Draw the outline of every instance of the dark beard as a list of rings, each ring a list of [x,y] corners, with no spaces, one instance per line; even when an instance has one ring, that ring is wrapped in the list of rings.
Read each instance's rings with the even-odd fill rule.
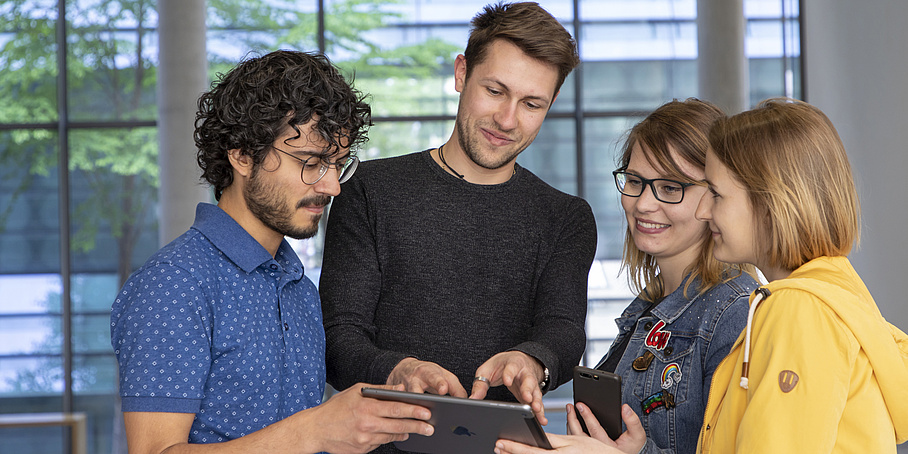
[[[317,195],[302,199],[291,209],[286,203],[282,202],[278,190],[273,186],[261,181],[258,174],[258,169],[255,170],[244,188],[243,194],[245,201],[251,213],[265,225],[269,228],[285,236],[296,239],[304,239],[312,237],[318,232],[320,216],[315,216],[311,224],[303,226],[294,225],[292,219],[295,211],[304,207],[316,205],[326,206],[331,200],[331,196]]]

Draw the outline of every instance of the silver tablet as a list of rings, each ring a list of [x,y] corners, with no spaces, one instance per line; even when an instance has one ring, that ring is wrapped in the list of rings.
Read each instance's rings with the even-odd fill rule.
[[[402,450],[433,454],[457,454],[468,453],[491,454],[498,439],[507,439],[546,449],[551,449],[547,437],[532,411],[530,406],[514,403],[470,399],[374,388],[362,388],[362,395],[384,400],[393,400],[422,406],[430,409],[432,415],[429,421],[435,428],[434,435],[427,437],[411,433],[407,441],[395,442],[396,447]]]

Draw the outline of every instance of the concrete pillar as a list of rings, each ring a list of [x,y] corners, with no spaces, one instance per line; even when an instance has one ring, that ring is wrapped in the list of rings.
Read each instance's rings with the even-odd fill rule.
[[[157,82],[157,90],[160,186],[159,191],[159,240],[162,245],[172,240],[192,226],[197,202],[211,200],[211,192],[207,186],[200,183],[200,170],[196,162],[196,148],[193,140],[194,122],[199,94],[208,89],[206,42],[206,5],[204,0],[158,0],[159,60]]]
[[[908,3],[903,0],[803,0],[801,4],[804,32],[802,55],[805,60],[806,100],[823,110],[835,125],[845,145],[857,180],[862,205],[863,223],[861,247],[850,255],[851,260],[873,295],[884,316],[901,329],[908,331],[908,306],[905,302],[905,283],[908,272],[908,244],[905,240],[904,226],[908,224],[908,204],[903,188],[908,171],[908,93],[905,83],[908,79],[908,29],[903,24],[908,15]],[[908,453],[908,443],[898,451]]]
[[[743,0],[697,0],[698,70],[698,95],[701,99],[710,101],[718,105],[730,115],[749,109],[749,89],[748,64],[744,49],[745,20],[743,10]]]

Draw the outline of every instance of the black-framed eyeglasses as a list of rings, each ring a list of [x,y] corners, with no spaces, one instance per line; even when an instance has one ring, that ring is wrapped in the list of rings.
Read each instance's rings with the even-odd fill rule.
[[[276,147],[271,147],[288,156],[301,162],[302,166],[300,176],[303,183],[309,185],[314,185],[326,174],[329,168],[334,167],[338,172],[338,182],[343,183],[350,179],[358,166],[359,160],[357,156],[351,154],[334,162],[328,161],[325,157],[313,156],[303,159]]]
[[[620,193],[632,197],[640,197],[645,189],[646,186],[649,185],[656,199],[662,202],[672,204],[682,203],[686,187],[697,185],[697,183],[689,183],[668,179],[647,179],[637,175],[621,170],[612,171],[616,185]]]

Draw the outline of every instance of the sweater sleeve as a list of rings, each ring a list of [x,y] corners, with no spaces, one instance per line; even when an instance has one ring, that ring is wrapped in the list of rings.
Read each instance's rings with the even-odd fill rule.
[[[342,193],[335,198],[331,206],[327,224],[325,245],[319,291],[321,297],[326,339],[327,382],[340,391],[362,381],[377,384],[385,383],[390,372],[396,364],[408,355],[401,353],[379,349],[374,342],[377,330],[374,320],[374,315],[379,299],[381,284],[381,271],[377,255],[375,231],[372,227],[374,219],[369,210],[368,199],[361,181],[356,176],[343,185]]]
[[[550,384],[547,390],[554,389],[572,379],[572,368],[579,363],[586,346],[585,323],[587,308],[588,282],[589,271],[595,256],[597,240],[596,223],[591,209],[586,201],[576,198],[562,225],[560,235],[555,237],[554,251],[549,261],[543,268],[536,290],[534,324],[530,339],[513,348],[536,358],[550,371]]]

